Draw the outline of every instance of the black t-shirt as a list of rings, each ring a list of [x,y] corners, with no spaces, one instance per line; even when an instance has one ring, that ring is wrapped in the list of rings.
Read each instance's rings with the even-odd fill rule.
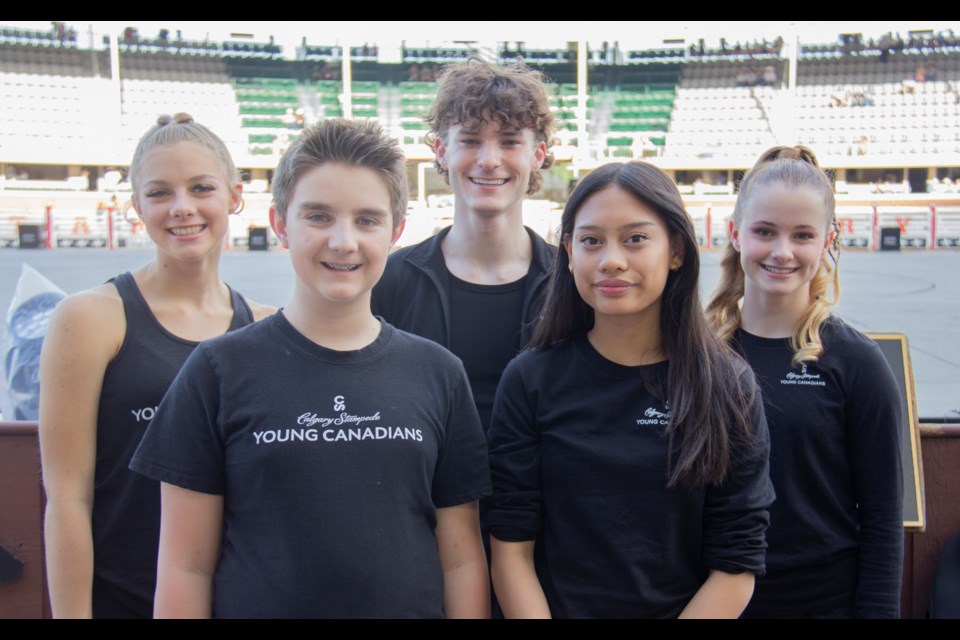
[[[509,361],[516,356],[521,347],[521,313],[524,299],[525,277],[511,283],[496,285],[484,285],[466,282],[449,273],[449,287],[451,330],[450,350],[463,361],[484,429],[489,427],[494,397],[503,371]]]
[[[820,329],[824,352],[818,361],[793,367],[789,339],[764,339],[739,330],[731,345],[742,353],[756,373],[761,386],[771,437],[771,476],[777,493],[768,534],[767,575],[758,580],[747,616],[799,617],[846,609],[858,617],[898,617],[903,549],[899,390],[893,374],[876,344],[838,319],[832,318]]]
[[[494,493],[486,520],[492,535],[504,541],[536,540],[534,560],[553,617],[677,617],[713,569],[731,573],[763,573],[768,508],[774,497],[767,470],[768,441],[759,394],[755,392],[752,415],[756,436],[753,446],[739,446],[728,477],[721,485],[697,489],[667,488],[667,444],[668,406],[649,393],[645,380],[655,389],[667,374],[668,362],[629,368],[604,359],[583,335],[547,347],[524,352],[507,365],[498,391],[489,436]]]
[[[170,388],[130,467],[153,478],[192,490],[224,495],[223,540],[214,579],[213,614],[217,617],[442,617],[443,579],[435,535],[436,509],[471,502],[490,493],[484,439],[464,371],[456,358],[434,343],[397,330],[385,322],[376,341],[361,350],[341,352],[320,347],[296,331],[281,313],[229,336],[201,344]]]

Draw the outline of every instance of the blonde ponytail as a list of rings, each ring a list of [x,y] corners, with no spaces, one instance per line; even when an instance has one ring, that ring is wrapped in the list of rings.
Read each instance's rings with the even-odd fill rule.
[[[835,200],[832,182],[819,166],[815,154],[809,148],[800,145],[793,147],[774,147],[763,154],[742,181],[734,211],[734,227],[739,228],[749,202],[757,188],[771,184],[782,184],[789,188],[810,188],[822,196],[828,222],[827,231],[834,234],[831,242],[821,260],[820,266],[810,283],[810,305],[799,322],[790,340],[794,355],[792,362],[796,366],[803,362],[816,361],[823,352],[820,330],[830,313],[830,308],[839,302],[840,290],[838,266],[839,254],[839,227],[835,218]],[[722,341],[729,341],[741,323],[740,303],[744,294],[744,274],[740,261],[740,256],[732,244],[728,245],[721,263],[721,278],[706,309],[707,319]]]

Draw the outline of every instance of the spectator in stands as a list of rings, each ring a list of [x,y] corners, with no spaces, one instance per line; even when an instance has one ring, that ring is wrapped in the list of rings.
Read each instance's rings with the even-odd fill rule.
[[[848,100],[851,92],[845,91],[843,87],[838,85],[831,97],[831,101],[830,106],[835,107],[843,107],[848,106]]]
[[[926,69],[923,63],[920,63],[916,68],[914,74],[914,81],[918,84],[926,82]]]
[[[88,169],[81,169],[81,177],[83,178],[85,185],[85,189],[88,191],[96,191],[96,182]]]
[[[771,87],[775,86],[777,82],[777,73],[773,65],[767,65],[764,70],[763,75],[763,84]]]
[[[103,190],[110,191],[116,190],[123,179],[122,173],[114,167],[109,167],[104,171],[103,182]]]
[[[881,62],[887,62],[889,55],[893,48],[895,43],[891,33],[887,32],[881,36],[879,43],[880,55]]]
[[[722,276],[706,312],[719,334],[747,359],[760,381],[771,438],[770,473],[777,494],[767,533],[766,575],[759,578],[745,617],[811,618],[898,617],[903,553],[902,506],[903,487],[900,454],[900,393],[893,375],[877,345],[830,313],[839,293],[834,187],[810,150],[804,147],[776,147],[767,151],[742,181],[734,212],[732,238],[722,262]]]
[[[156,258],[150,264],[93,289],[70,296],[58,305],[46,335],[41,356],[40,443],[44,486],[46,490],[45,546],[50,598],[54,617],[152,618],[160,519],[160,485],[128,470],[131,457],[173,378],[198,343],[271,314],[274,309],[248,302],[221,281],[218,266],[229,217],[243,207],[234,165],[222,140],[184,113],[174,117],[164,116],[140,140],[131,163],[132,205],[156,246]]]

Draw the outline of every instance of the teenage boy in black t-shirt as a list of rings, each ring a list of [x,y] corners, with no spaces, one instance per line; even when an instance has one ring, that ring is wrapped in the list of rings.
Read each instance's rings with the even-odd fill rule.
[[[438,94],[427,120],[437,168],[451,186],[455,197],[453,225],[421,243],[396,252],[390,259],[383,278],[373,293],[373,311],[399,328],[433,340],[449,349],[464,362],[484,429],[488,427],[495,392],[505,364],[524,347],[539,315],[540,299],[556,249],[523,225],[522,210],[524,196],[536,192],[542,184],[541,171],[554,163],[549,151],[555,127],[540,73],[521,64],[497,66],[476,59],[449,67],[440,78]]]
[[[448,352],[431,342],[397,330],[370,313],[370,291],[383,273],[389,250],[402,231],[407,198],[404,159],[395,142],[386,138],[375,124],[328,119],[304,131],[285,154],[274,176],[271,223],[283,246],[289,249],[296,277],[293,299],[281,312],[230,337],[201,344],[184,366],[158,410],[130,467],[163,483],[161,536],[155,615],[162,617],[481,617],[489,614],[486,565],[478,527],[477,500],[490,492],[485,442],[463,368]]]

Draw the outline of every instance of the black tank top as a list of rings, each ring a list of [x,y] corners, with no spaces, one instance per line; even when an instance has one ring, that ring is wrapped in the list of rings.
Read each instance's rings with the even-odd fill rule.
[[[152,617],[156,575],[160,514],[160,484],[129,470],[128,465],[160,401],[181,367],[198,343],[179,338],[163,328],[150,309],[129,271],[111,280],[123,301],[126,324],[125,337],[116,357],[109,363],[105,372],[98,410],[95,480],[92,525],[94,552],[93,617]],[[234,314],[228,332],[253,322],[252,312],[242,296],[230,289]]]

